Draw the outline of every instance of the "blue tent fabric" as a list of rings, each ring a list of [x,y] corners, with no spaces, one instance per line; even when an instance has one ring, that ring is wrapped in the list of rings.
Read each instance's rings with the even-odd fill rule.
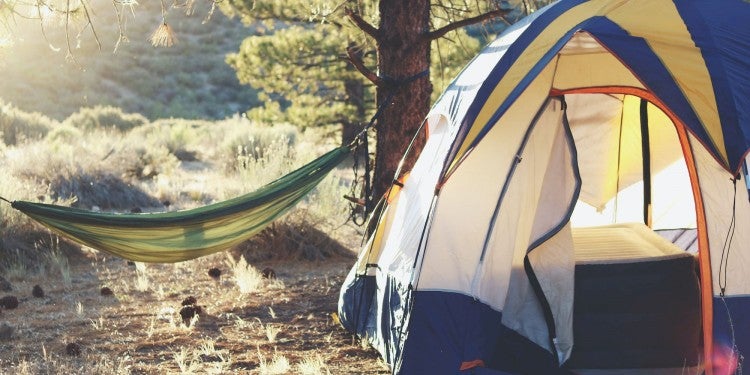
[[[738,171],[743,157],[750,145],[750,60],[747,56],[750,49],[750,29],[747,25],[750,18],[750,3],[743,1],[701,1],[696,0],[675,2],[697,46],[701,47],[706,64],[712,76],[714,89],[725,134],[725,139],[732,163],[732,171]]]
[[[371,308],[373,305],[377,287],[375,277],[364,275],[357,275],[351,284],[342,289],[340,299],[344,308],[340,309],[339,314],[339,319],[344,327],[349,331],[354,332],[363,337],[373,336],[375,327],[367,322],[375,321],[374,312]]]
[[[743,355],[750,355],[750,335],[746,334],[750,331],[750,296],[733,296],[735,297],[714,298],[713,304],[714,324],[714,337],[715,353],[718,358],[713,359],[718,370],[717,374],[729,374],[735,363],[739,361],[738,374],[744,373],[750,369],[750,365],[746,364],[750,358],[742,358]]]
[[[383,287],[383,293],[378,293],[378,286],[374,276],[364,275],[354,275],[350,274],[345,281],[340,293],[338,315],[342,326],[361,337],[370,339],[371,343],[380,353],[386,362],[393,366],[401,359],[403,335],[405,334],[404,325],[409,310],[408,306],[411,296],[408,286],[400,284],[392,278],[387,278]],[[386,306],[380,310],[378,306]]]
[[[462,363],[477,360],[488,361],[494,349],[500,332],[502,314],[463,294],[446,292],[431,291],[417,292],[413,296],[413,304],[410,314],[409,331],[404,342],[403,357],[399,372],[405,374],[433,374],[450,373],[461,368]]]

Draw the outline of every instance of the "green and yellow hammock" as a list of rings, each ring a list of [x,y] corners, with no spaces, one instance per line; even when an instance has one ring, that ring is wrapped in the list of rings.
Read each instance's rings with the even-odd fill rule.
[[[190,210],[148,214],[117,214],[92,212],[74,208],[22,201],[11,202],[12,206],[55,232],[90,247],[130,260],[143,262],[164,263],[184,261],[228,249],[242,242],[261,231],[266,226],[290,209],[317,185],[326,175],[349,155],[350,148],[341,147],[329,152],[306,165],[252,192],[232,199]]]

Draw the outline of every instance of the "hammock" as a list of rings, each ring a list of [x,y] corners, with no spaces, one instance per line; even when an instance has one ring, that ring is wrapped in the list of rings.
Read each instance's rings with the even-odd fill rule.
[[[229,200],[190,210],[148,214],[117,214],[92,212],[74,208],[22,201],[12,201],[12,206],[55,232],[90,247],[133,261],[160,263],[168,263],[188,260],[225,250],[250,238],[291,208],[309,192],[335,167],[349,155],[349,147],[340,147],[329,152],[306,165],[252,192]]]

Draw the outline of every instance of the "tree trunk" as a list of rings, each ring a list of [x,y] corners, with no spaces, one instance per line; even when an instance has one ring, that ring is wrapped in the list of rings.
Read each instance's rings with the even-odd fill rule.
[[[377,100],[379,105],[390,98],[391,102],[386,106],[378,119],[376,153],[373,190],[373,200],[377,201],[387,190],[394,178],[394,174],[405,151],[429,110],[432,85],[428,74],[400,87],[396,86],[400,82],[428,70],[430,61],[430,41],[427,37],[430,25],[430,0],[380,0],[379,5],[380,15],[378,53],[378,67],[380,76],[396,84],[377,87]],[[409,171],[425,142],[424,134],[420,134],[412,150],[408,156],[403,171]]]
[[[348,102],[354,104],[356,108],[356,118],[366,120],[365,93],[365,87],[363,81],[358,79],[345,80],[344,85],[345,91]],[[355,140],[355,137],[362,131],[363,124],[359,122],[354,122],[346,121],[342,123],[342,145],[348,144]]]

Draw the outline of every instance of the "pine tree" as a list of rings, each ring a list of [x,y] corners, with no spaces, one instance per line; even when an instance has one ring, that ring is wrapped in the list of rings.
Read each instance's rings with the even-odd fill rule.
[[[405,170],[409,169],[424,142],[424,137],[416,134],[433,100],[433,80],[443,87],[479,48],[479,42],[468,37],[462,27],[499,17],[504,13],[494,2],[472,3],[461,1],[393,0],[336,2],[326,1],[231,0],[221,5],[226,14],[241,16],[247,22],[264,22],[269,28],[268,35],[249,36],[243,43],[238,53],[230,56],[227,61],[236,68],[240,80],[264,91],[265,106],[248,112],[255,118],[312,125],[341,123],[345,128],[343,142],[349,142],[377,106],[383,109],[377,118],[374,187],[369,204],[383,195],[390,185],[399,162],[412,138],[417,136],[414,151],[410,153]],[[441,40],[448,35],[450,40]]]

